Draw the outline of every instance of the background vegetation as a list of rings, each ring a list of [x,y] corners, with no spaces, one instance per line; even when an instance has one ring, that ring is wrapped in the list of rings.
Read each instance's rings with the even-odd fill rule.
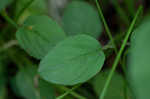
[[[150,36],[150,1],[148,0],[73,0],[0,0],[0,99],[149,99],[150,85],[149,87],[150,79]]]

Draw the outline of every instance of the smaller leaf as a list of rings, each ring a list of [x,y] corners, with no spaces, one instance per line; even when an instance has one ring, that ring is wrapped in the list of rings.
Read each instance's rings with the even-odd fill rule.
[[[18,30],[16,34],[17,39],[21,47],[26,51],[32,56],[38,59],[40,59],[44,57],[48,52],[51,49],[59,42],[64,39],[66,38],[65,34],[61,28],[59,27],[57,23],[52,20],[47,16],[32,16],[28,17],[23,26],[23,27]]]
[[[76,36],[70,37],[61,42],[55,47],[44,57],[40,63],[39,72],[41,76],[42,77],[46,80],[53,83],[67,85],[72,85],[85,82],[91,78],[98,72],[100,71],[104,63],[105,57],[105,56],[102,50],[101,51],[101,46],[97,40],[87,35],[78,35]]]
[[[69,35],[86,34],[94,37],[97,38],[99,37],[102,31],[102,26],[100,18],[98,13],[95,8],[91,5],[83,1],[72,1],[67,7],[64,12],[64,14],[62,20],[63,27],[66,33],[68,33],[68,35]]]

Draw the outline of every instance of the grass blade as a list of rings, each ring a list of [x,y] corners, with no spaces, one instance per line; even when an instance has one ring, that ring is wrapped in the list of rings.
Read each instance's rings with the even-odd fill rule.
[[[142,10],[142,6],[140,6],[131,24],[128,30],[122,45],[117,56],[118,57],[116,57],[111,70],[105,84],[102,92],[100,96],[100,99],[104,99],[106,93],[109,85],[110,83],[115,70],[118,64],[122,54],[124,50],[126,44],[130,35],[131,34],[137,19],[137,18]]]

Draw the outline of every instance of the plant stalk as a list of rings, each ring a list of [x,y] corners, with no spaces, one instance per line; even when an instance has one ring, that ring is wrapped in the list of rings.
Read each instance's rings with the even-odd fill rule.
[[[129,38],[130,34],[131,34],[137,19],[137,18],[142,10],[142,6],[140,6],[131,24],[128,30],[122,45],[117,56],[118,57],[116,57],[111,70],[109,74],[103,89],[101,95],[100,94],[100,99],[104,99],[106,93],[109,85],[113,76],[115,70],[118,64],[122,54],[125,48],[125,46]]]

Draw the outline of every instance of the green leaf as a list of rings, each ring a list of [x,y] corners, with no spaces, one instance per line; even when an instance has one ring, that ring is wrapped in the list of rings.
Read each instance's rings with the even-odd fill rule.
[[[39,72],[41,76],[42,77],[46,80],[53,83],[67,85],[72,85],[85,82],[91,78],[98,72],[100,71],[104,63],[105,57],[105,56],[101,48],[101,46],[97,40],[89,36],[85,35],[78,35],[76,36],[70,37],[67,39],[61,42],[44,57],[40,63]]]
[[[148,99],[150,96],[149,91],[150,93],[150,85],[149,87],[150,81],[150,49],[150,27],[149,29],[150,23],[150,19],[148,19],[142,23],[134,32],[134,35],[132,36],[131,49],[129,59],[129,74],[130,80],[129,80],[132,85],[134,92],[135,90],[135,94],[137,97],[137,99]]]
[[[57,23],[52,20],[47,16],[32,16],[28,17],[23,26],[17,31],[16,36],[19,43],[22,48],[26,51],[32,56],[39,59],[43,58],[48,52],[51,49],[59,42],[64,39],[65,39],[66,36],[63,30],[59,27]]]
[[[13,0],[1,0],[0,3],[0,11],[10,4],[12,1]]]
[[[14,79],[13,77],[12,86],[12,87],[15,93],[20,96],[25,98],[26,99],[55,99],[53,88],[51,86],[51,84],[50,84],[45,81],[41,79],[40,78],[39,80],[37,75],[36,77],[37,71],[36,67],[32,66],[28,67],[30,66],[26,67],[18,72],[16,76],[15,77]]]
[[[113,77],[110,85],[109,86],[108,91],[105,97],[105,99],[124,99],[124,84],[123,77],[118,73],[116,71]],[[111,70],[107,70],[103,72],[102,72],[99,74],[91,81],[95,91],[98,96],[99,96],[103,89],[104,85],[106,82],[107,76],[108,78],[109,72]],[[127,94],[129,99],[129,92]],[[129,91],[128,89],[127,91]]]
[[[102,26],[101,21],[99,17],[98,13],[95,9],[94,7],[87,3],[83,1],[74,1],[70,3],[65,10],[64,13],[62,20],[63,27],[66,33],[68,33],[68,35],[84,34],[87,34],[96,38],[98,38],[100,35],[102,31]]]

